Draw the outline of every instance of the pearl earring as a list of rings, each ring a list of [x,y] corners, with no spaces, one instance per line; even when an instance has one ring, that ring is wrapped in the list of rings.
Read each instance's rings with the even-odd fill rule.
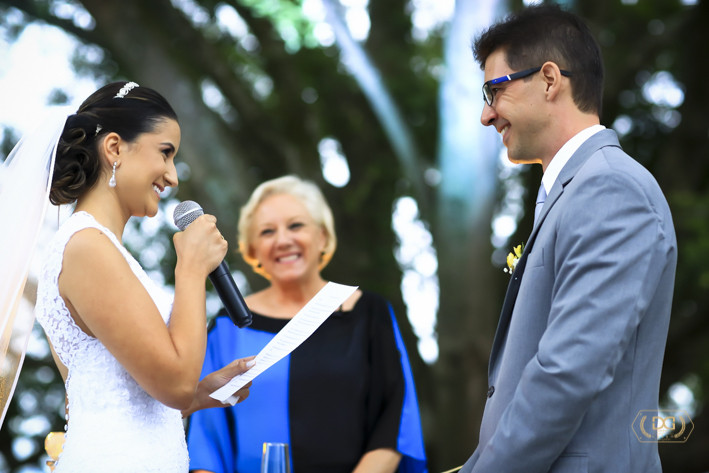
[[[116,172],[117,162],[116,160],[113,164],[112,170],[112,174],[110,179],[108,185],[112,188],[116,187],[116,180],[115,176]]]

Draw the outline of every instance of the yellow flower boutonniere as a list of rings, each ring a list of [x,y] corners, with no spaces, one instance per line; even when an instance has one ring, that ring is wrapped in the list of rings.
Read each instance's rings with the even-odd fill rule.
[[[504,268],[504,271],[510,274],[512,274],[516,267],[518,262],[522,255],[524,250],[524,243],[522,243],[513,248],[513,251],[508,254],[507,259],[507,268]]]

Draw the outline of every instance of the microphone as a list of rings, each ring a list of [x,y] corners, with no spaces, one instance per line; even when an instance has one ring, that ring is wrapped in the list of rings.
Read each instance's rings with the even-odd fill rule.
[[[252,321],[252,315],[245,303],[232,277],[228,267],[226,261],[222,261],[218,267],[211,273],[209,274],[209,278],[217,292],[220,298],[228,316],[234,324],[241,328],[250,325]],[[175,225],[182,231],[205,212],[197,202],[187,200],[178,204],[174,211],[173,216]]]

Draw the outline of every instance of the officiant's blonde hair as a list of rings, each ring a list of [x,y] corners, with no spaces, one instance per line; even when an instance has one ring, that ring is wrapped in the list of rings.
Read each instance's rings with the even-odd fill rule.
[[[332,211],[320,189],[313,182],[305,180],[293,175],[288,175],[264,182],[255,189],[246,204],[241,208],[237,235],[239,250],[243,258],[252,268],[255,272],[270,280],[270,277],[263,269],[257,259],[253,257],[251,246],[252,242],[250,229],[255,211],[264,200],[273,195],[284,194],[292,196],[304,205],[312,218],[325,232],[326,242],[319,264],[319,269],[322,270],[330,261],[335,251],[337,242]]]

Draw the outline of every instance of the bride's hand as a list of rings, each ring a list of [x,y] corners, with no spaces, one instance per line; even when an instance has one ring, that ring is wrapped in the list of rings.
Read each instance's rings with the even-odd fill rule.
[[[224,407],[228,405],[210,397],[209,394],[220,388],[228,382],[234,377],[247,371],[255,365],[254,356],[252,356],[233,361],[229,364],[220,369],[209,374],[201,381],[198,384],[192,404],[189,408],[182,411],[183,418],[198,410],[215,407]],[[250,394],[249,389],[252,383],[250,382],[232,395],[239,402],[243,402]]]
[[[204,214],[191,223],[184,231],[175,233],[173,239],[177,255],[177,267],[185,269],[188,273],[208,275],[220,264],[227,252],[228,244],[219,231],[216,225],[216,218],[208,214]]]

